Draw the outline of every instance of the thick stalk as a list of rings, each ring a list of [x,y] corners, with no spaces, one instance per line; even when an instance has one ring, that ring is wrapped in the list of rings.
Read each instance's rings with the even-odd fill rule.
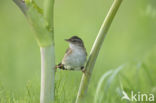
[[[54,12],[54,0],[44,0],[44,17],[48,23],[48,25],[47,25],[49,29],[49,30],[53,30],[54,21],[53,23],[54,16],[53,18]]]
[[[27,8],[24,2],[21,1],[23,0],[13,0],[16,4],[21,10],[26,16],[26,14]]]
[[[46,47],[42,47],[40,48],[41,56],[41,84],[40,99],[40,103],[50,103],[54,101],[54,89],[55,73],[55,64],[54,47],[53,45],[51,46]]]
[[[37,5],[34,1],[30,0],[13,0],[22,11],[25,15],[32,26],[36,33],[35,37],[36,37],[37,40],[40,47],[41,55],[41,86],[40,99],[40,103],[50,103],[54,101],[54,92],[55,70],[55,62],[54,43],[54,29],[53,25],[55,24],[53,22],[54,0],[43,0],[44,4],[43,17],[42,16],[42,11]]]
[[[51,34],[52,41],[52,45],[47,47],[43,47],[43,49],[41,46],[41,84],[40,99],[40,103],[50,103],[54,102],[55,85],[55,61],[54,44],[54,31],[53,27],[54,23],[53,20],[54,16],[53,18],[54,6],[54,0],[44,0],[44,9],[43,14],[44,12],[44,17],[48,24],[46,26],[48,30]]]
[[[94,67],[95,61],[96,63],[96,59],[98,55],[98,54],[103,42],[109,28],[116,13],[122,1],[123,0],[114,0],[114,1],[104,21],[97,36],[92,48],[90,53],[85,69],[86,67],[86,72],[83,74],[80,85],[76,100],[76,103],[78,103],[82,102],[87,92],[88,87],[89,83],[92,73],[92,71]]]

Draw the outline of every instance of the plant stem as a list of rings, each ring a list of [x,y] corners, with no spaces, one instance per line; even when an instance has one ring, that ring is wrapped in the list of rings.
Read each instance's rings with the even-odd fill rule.
[[[53,22],[54,16],[53,18],[54,12],[54,0],[44,0],[44,17],[48,23],[48,28],[51,30],[53,30],[54,20]]]
[[[54,92],[55,80],[55,65],[54,40],[54,29],[53,25],[55,24],[53,22],[54,0],[44,0],[44,7],[43,14],[44,14],[42,18],[42,11],[37,5],[34,1],[30,0],[13,0],[25,15],[32,26],[36,33],[36,38],[40,47],[41,55],[41,86],[40,99],[40,103],[50,103],[54,101],[54,96],[55,90]]]
[[[52,103],[50,102],[54,101],[54,85],[55,81],[54,83],[55,79],[55,64],[54,47],[53,45],[51,46],[45,47],[41,48],[43,47],[40,48],[41,56],[41,84],[40,99],[40,103]]]
[[[44,17],[48,24],[49,25],[46,25],[48,30],[51,34],[52,41],[52,45],[47,47],[43,47],[43,49],[41,46],[41,84],[40,99],[40,103],[49,103],[54,102],[55,84],[55,55],[54,50],[55,52],[54,47],[54,35],[53,24],[54,26],[53,20],[54,4],[54,0],[44,0]]]
[[[95,62],[96,62],[96,57],[97,59],[98,54],[103,42],[109,28],[116,13],[122,1],[123,0],[114,0],[114,1],[104,21],[101,27],[94,43],[90,53],[89,58],[88,60],[85,69],[86,67],[86,72],[83,74],[80,85],[79,90],[77,96],[76,103],[82,102],[82,101],[84,98],[87,92],[88,87],[89,83],[91,77]]]
[[[26,13],[27,9],[26,6],[24,2],[21,1],[23,0],[13,0],[16,4],[21,10],[24,14],[26,17]]]

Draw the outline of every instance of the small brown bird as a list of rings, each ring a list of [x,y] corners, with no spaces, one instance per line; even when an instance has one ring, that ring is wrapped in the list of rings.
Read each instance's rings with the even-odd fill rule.
[[[61,63],[56,66],[56,68],[59,68],[65,70],[82,70],[84,73],[84,65],[86,60],[87,54],[84,44],[82,40],[82,39],[77,36],[72,36],[71,38],[67,39],[64,40],[68,42],[69,42],[69,47],[66,52],[63,58]]]

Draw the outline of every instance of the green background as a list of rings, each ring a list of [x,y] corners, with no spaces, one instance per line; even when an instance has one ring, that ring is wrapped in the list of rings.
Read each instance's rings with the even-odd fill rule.
[[[137,65],[141,63],[145,64],[147,69],[150,71],[146,78],[146,73],[140,72],[140,77],[139,81],[143,81],[139,89],[134,89],[136,90],[150,92],[154,89],[156,94],[156,76],[154,75],[156,72],[156,0],[124,0],[117,14],[105,39],[96,62],[89,88],[89,94],[88,98],[92,101],[92,97],[94,97],[98,81],[102,75],[106,72],[111,69],[116,68],[120,65],[128,63],[128,68],[122,73],[125,74],[130,81],[124,85],[126,89],[127,88],[133,89],[128,86],[131,80],[134,87],[139,86],[138,82],[133,82],[138,76],[131,76],[137,73],[135,71],[138,66]],[[1,0],[0,3],[0,101],[6,103],[18,101],[18,103],[39,103],[40,79],[40,49],[34,37],[34,32],[24,16],[17,6],[10,0]],[[56,63],[60,62],[69,44],[63,40],[74,35],[81,37],[84,41],[88,54],[89,53],[103,21],[111,5],[112,0],[55,0],[55,13],[54,19],[55,37],[55,41]],[[72,103],[76,96],[81,78],[82,73],[77,71],[64,71],[58,70],[56,74],[56,101],[59,103]],[[146,80],[148,77],[152,79],[152,85],[147,85],[150,80]],[[42,8],[42,0],[35,0]],[[117,99],[110,96],[110,100]],[[117,84],[111,84],[115,86]]]

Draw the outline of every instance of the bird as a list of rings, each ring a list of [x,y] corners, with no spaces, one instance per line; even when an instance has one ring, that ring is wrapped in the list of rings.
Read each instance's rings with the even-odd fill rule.
[[[87,54],[86,49],[84,45],[83,41],[80,37],[76,36],[72,36],[71,38],[67,39],[64,40],[67,41],[69,43],[69,47],[68,47],[62,60],[61,63],[60,62],[57,66],[56,64],[56,68],[62,69],[65,70],[82,70],[80,71],[85,72],[85,70],[84,65],[87,59]]]

